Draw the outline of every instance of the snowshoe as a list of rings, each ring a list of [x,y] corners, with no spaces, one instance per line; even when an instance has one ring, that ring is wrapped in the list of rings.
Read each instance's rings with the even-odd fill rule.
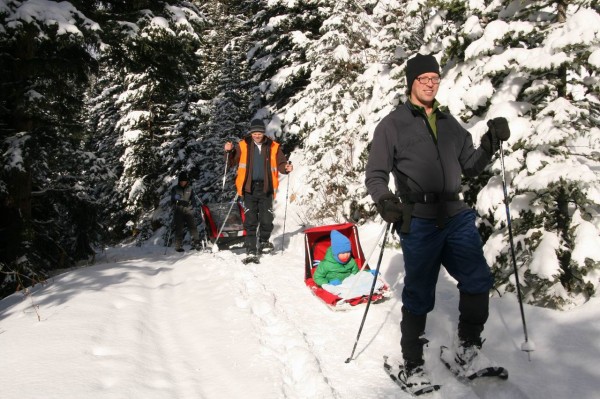
[[[406,368],[404,364],[398,364],[396,367],[392,366],[388,360],[388,356],[384,356],[384,369],[395,383],[403,390],[414,396],[419,396],[439,390],[441,386],[440,385],[432,384],[422,365],[410,368]]]
[[[505,368],[496,365],[481,353],[480,347],[476,345],[465,346],[459,345],[455,350],[451,349],[445,346],[441,346],[440,358],[446,367],[458,378],[465,381],[471,381],[483,377],[495,377],[504,380],[508,379],[508,372]]]
[[[260,259],[258,255],[248,255],[250,256],[246,256],[246,258],[242,259],[242,263],[246,264],[253,263],[258,264],[260,263]]]
[[[274,246],[271,242],[267,241],[262,241],[259,243],[260,253],[265,254],[269,254],[273,252],[274,252]]]
[[[257,251],[253,249],[247,250],[245,259],[242,259],[242,263],[246,264],[253,263],[257,264],[260,263],[260,259]]]

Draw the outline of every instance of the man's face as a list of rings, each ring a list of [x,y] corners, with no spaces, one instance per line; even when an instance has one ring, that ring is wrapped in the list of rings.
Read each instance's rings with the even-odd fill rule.
[[[251,134],[252,138],[255,143],[259,144],[263,141],[264,137],[264,133],[260,132],[252,132]]]
[[[431,107],[436,95],[439,88],[439,80],[436,84],[430,79],[432,78],[439,79],[439,75],[434,72],[430,72],[419,75],[414,81],[411,90],[411,101],[413,104],[425,107],[426,106]],[[426,83],[421,83],[421,81],[426,81]]]
[[[179,180],[179,184],[181,187],[185,187],[188,183],[188,181],[186,180],[181,180],[180,182]]]

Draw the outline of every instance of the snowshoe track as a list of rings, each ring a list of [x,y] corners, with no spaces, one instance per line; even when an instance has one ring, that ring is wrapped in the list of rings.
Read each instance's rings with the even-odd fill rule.
[[[280,364],[283,384],[281,388],[284,398],[335,398],[339,396],[324,376],[319,359],[315,357],[312,348],[312,344],[292,320],[283,306],[277,303],[275,295],[266,288],[260,281],[256,271],[261,266],[253,264],[242,265],[236,260],[228,259],[229,267],[236,270],[233,274],[237,292],[234,294],[239,308],[246,309],[254,315],[253,324],[256,334],[261,340],[263,356],[274,359]],[[315,380],[315,376],[321,376]]]

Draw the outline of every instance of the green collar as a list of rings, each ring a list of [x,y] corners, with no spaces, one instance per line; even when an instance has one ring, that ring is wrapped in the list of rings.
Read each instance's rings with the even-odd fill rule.
[[[427,115],[424,107],[417,105],[416,105],[409,100],[409,101],[413,107],[417,110],[422,114],[427,117]],[[438,99],[434,99],[434,102],[432,108],[432,114],[434,114],[436,110],[440,107],[441,104],[436,100]]]
[[[436,112],[440,105],[438,101],[434,99],[434,102],[432,107],[432,111],[428,116],[426,113],[425,108],[414,104],[410,102],[413,107],[427,120],[431,132],[437,141],[437,114]]]

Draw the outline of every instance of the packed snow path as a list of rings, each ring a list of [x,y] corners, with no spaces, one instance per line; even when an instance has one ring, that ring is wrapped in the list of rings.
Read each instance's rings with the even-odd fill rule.
[[[347,364],[364,311],[364,306],[347,311],[332,311],[311,293],[303,283],[304,260],[301,235],[296,235],[284,253],[263,256],[260,264],[242,265],[239,251],[175,253],[171,248],[165,256],[163,247],[149,245],[142,248],[114,248],[98,259],[96,265],[73,270],[32,289],[30,297],[17,294],[0,301],[0,381],[5,399],[63,399],[69,397],[132,399],[263,398],[410,398],[393,383],[382,369],[383,354],[398,359],[402,277],[401,253],[391,248],[385,252],[382,273],[394,291],[394,298],[371,306],[353,361]],[[455,399],[474,398],[565,398],[571,391],[580,399],[593,399],[600,386],[597,370],[584,366],[596,362],[598,319],[592,312],[595,302],[568,313],[526,307],[537,348],[530,361],[518,348],[523,338],[516,298],[492,298],[490,321],[486,327],[486,354],[509,369],[510,380],[467,386],[455,380],[438,359],[439,345],[450,343],[455,330],[458,294],[453,282],[443,272],[439,282],[436,309],[428,320],[427,335],[432,344],[426,350],[427,365],[434,380],[443,387],[433,398]],[[378,234],[363,234],[363,248],[370,249],[369,238]],[[568,350],[563,351],[566,336],[571,337]],[[570,383],[555,385],[560,375]]]

